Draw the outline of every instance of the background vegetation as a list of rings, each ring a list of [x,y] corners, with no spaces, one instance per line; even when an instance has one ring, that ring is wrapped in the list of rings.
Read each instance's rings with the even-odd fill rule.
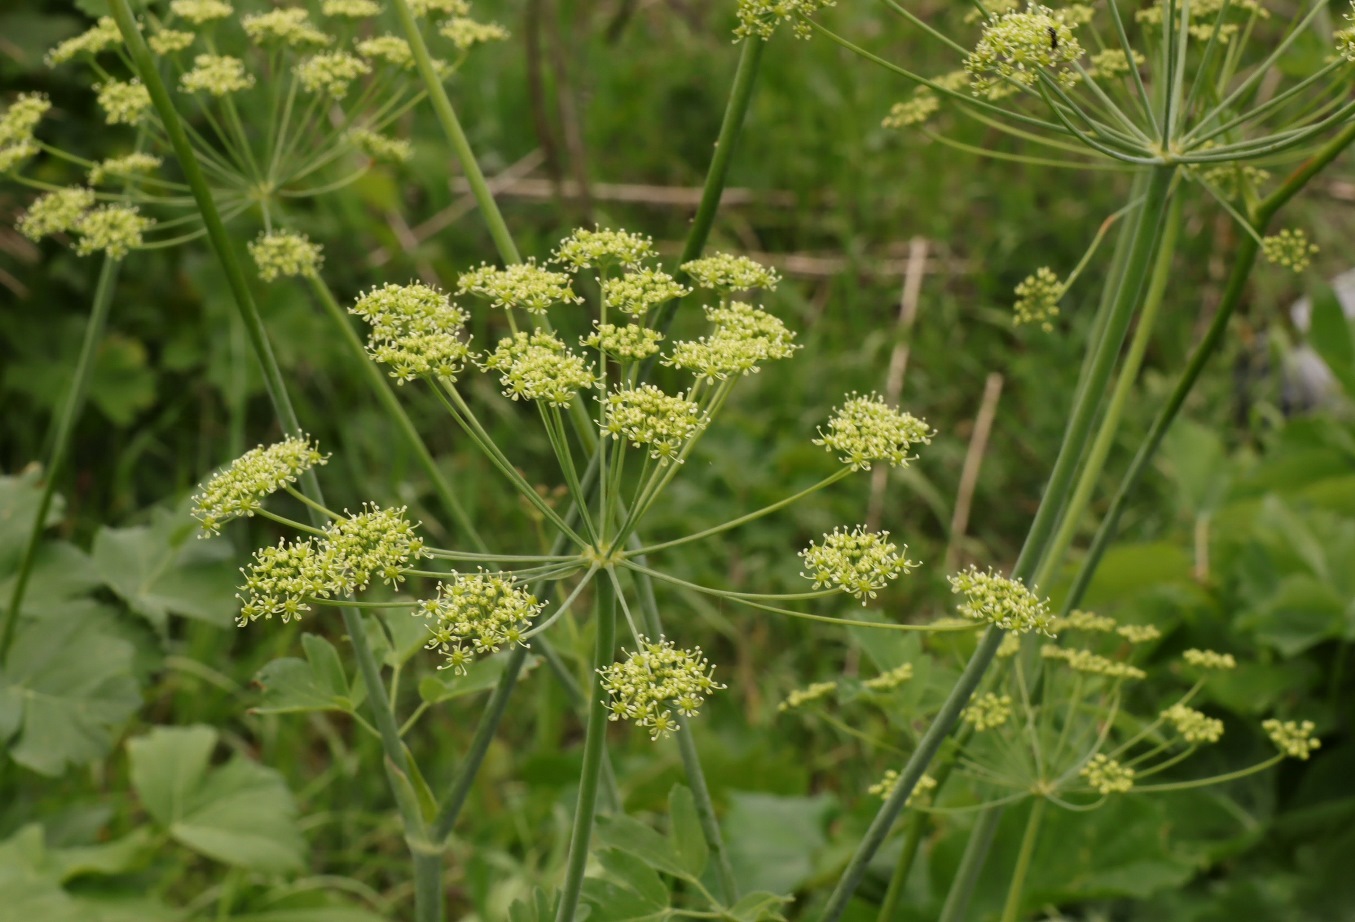
[[[128,260],[45,550],[25,614],[69,624],[63,645],[26,665],[59,686],[64,662],[127,654],[136,666],[132,713],[116,740],[91,739],[69,766],[0,756],[0,919],[36,878],[75,899],[124,899],[140,919],[157,918],[146,899],[241,918],[314,907],[306,887],[348,889],[357,904],[399,919],[407,908],[404,844],[376,764],[376,744],[327,716],[262,713],[253,677],[271,659],[300,655],[302,629],[342,642],[327,618],[238,632],[232,625],[237,564],[272,537],[267,522],[198,544],[182,502],[206,471],[279,434],[211,254],[191,245]],[[876,491],[865,477],[820,497],[797,517],[762,520],[724,549],[693,551],[687,569],[733,587],[792,587],[798,578],[793,548],[866,509],[924,561],[1007,563],[1020,543],[1061,433],[1091,310],[1074,289],[1054,335],[1010,326],[1011,289],[1038,265],[1071,266],[1123,191],[1114,178],[963,158],[878,124],[908,88],[822,41],[770,44],[712,245],[765,257],[788,277],[769,306],[799,332],[805,351],[748,381],[666,508],[673,531],[700,529],[712,504],[752,509],[815,477],[812,429],[849,390],[883,389],[906,349],[901,401],[942,433],[921,461]],[[1261,269],[1226,350],[1192,400],[1099,574],[1087,606],[1163,629],[1163,660],[1192,645],[1236,652],[1244,666],[1210,687],[1210,709],[1249,722],[1300,704],[1324,741],[1318,755],[1209,794],[1130,799],[1100,811],[1059,817],[1037,851],[1030,905],[1070,919],[1354,919],[1355,719],[1355,432],[1347,395],[1287,416],[1279,384],[1301,277]],[[524,253],[540,255],[572,227],[594,223],[648,232],[674,257],[695,204],[736,57],[729,3],[527,0],[491,12],[515,37],[472,57],[452,93]],[[808,893],[834,878],[878,803],[866,790],[894,760],[827,720],[776,710],[789,690],[847,673],[879,648],[854,634],[725,611],[684,595],[659,600],[711,656],[729,685],[695,724],[744,888]],[[181,848],[111,871],[73,853],[144,828],[154,805],[137,796],[126,740],[159,726],[214,726],[226,747],[282,772],[302,815],[311,876],[230,870]],[[451,865],[452,917],[493,920],[563,863],[582,730],[543,667],[521,684],[456,835]],[[79,344],[98,268],[57,245],[34,246],[8,228],[30,195],[12,183],[0,187],[0,494],[0,598],[26,536],[47,436]],[[297,218],[326,247],[326,279],[343,300],[378,281],[446,281],[494,253],[434,126],[416,112],[409,126],[418,151],[407,167],[382,169]],[[334,456],[325,480],[334,497],[404,502],[437,535],[422,479],[303,287],[267,287],[262,307],[306,427]],[[47,129],[62,146],[100,154],[92,94],[40,60],[45,48],[85,28],[97,1],[9,0],[0,13],[0,98],[41,89],[57,103]],[[1209,317],[1228,267],[1231,226],[1215,209],[1189,215],[1164,317],[1123,432],[1134,445],[1190,345]],[[535,546],[528,516],[442,421],[440,410],[411,391],[407,405],[477,519],[523,529],[501,543]],[[1355,176],[1339,161],[1291,211],[1323,247],[1309,279],[1349,269]],[[611,741],[627,813],[661,812],[681,769],[675,747],[632,732]],[[846,4],[828,14],[848,32],[929,74],[955,65],[870,4]],[[964,816],[944,820],[928,842],[901,919],[933,919],[963,845]],[[452,764],[465,749],[481,698],[469,693],[436,710],[419,741],[423,763]],[[889,592],[884,610],[939,612],[949,595],[936,566]],[[1023,817],[1008,815],[975,911],[999,904]],[[962,465],[993,374],[1002,385],[978,480],[963,485]],[[846,709],[851,726],[881,742],[911,714]],[[871,920],[896,851],[885,849],[851,916]],[[521,411],[486,386],[476,395],[502,433],[517,432]],[[1265,750],[1266,739],[1239,731],[1220,747],[1220,766]],[[943,694],[962,658],[942,656],[913,706]],[[909,262],[921,275],[915,317],[899,320]],[[928,2],[910,7],[929,22],[962,17],[963,5]],[[580,676],[590,660],[586,637],[560,640]],[[1106,495],[1129,458],[1123,451],[1109,464]],[[953,529],[957,501],[972,508],[962,532]],[[814,919],[812,896],[791,911]],[[991,143],[976,125],[964,141]]]

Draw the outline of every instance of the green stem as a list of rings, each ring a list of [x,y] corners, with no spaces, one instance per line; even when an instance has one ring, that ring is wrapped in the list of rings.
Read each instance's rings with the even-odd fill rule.
[[[1041,820],[1048,801],[1042,797],[1034,799],[1026,827],[1001,918],[1001,922],[1018,922],[1021,899],[1038,837]]]
[[[102,340],[110,310],[120,262],[106,256],[101,267],[81,348],[65,398],[57,415],[53,433],[50,438],[50,452],[42,492],[20,563],[3,622],[0,626],[0,664],[4,661],[17,626],[20,610],[33,569],[48,515],[54,497],[59,474],[65,463],[75,423],[83,409],[94,364],[95,352]]]
[[[1116,436],[1125,406],[1136,382],[1170,275],[1176,240],[1180,225],[1182,196],[1176,196],[1171,203],[1147,292],[1130,347],[1121,366],[1113,392],[1075,487],[1061,514],[1060,525],[1052,540],[1040,571],[1036,573],[1033,581],[1038,585],[1046,582],[1051,572],[1061,561],[1081,521]]]
[[[290,433],[301,429],[263,324],[237,256],[184,128],[129,6],[128,0],[110,0],[110,10],[127,46],[140,79],[146,87],[193,193],[211,241],[247,330],[280,424]],[[388,768],[414,860],[417,922],[441,922],[441,855],[424,841],[424,821],[408,797],[400,795],[403,789],[397,774],[410,777],[409,764],[389,697],[384,694],[378,665],[367,641],[360,612],[344,608],[341,614],[355,653],[387,759]],[[305,476],[306,492],[318,500],[321,494],[312,470]]]
[[[937,922],[961,922],[966,915],[970,898],[975,890],[978,878],[995,837],[1005,807],[992,805],[982,813],[970,831],[968,841]]]
[[[582,769],[567,866],[555,922],[572,922],[575,917],[588,856],[594,822],[599,782],[604,754],[609,712],[605,702],[606,695],[599,672],[612,664],[615,642],[616,596],[614,587],[609,579],[597,580],[597,606],[594,672],[590,685],[591,695]]]
[[[371,389],[412,450],[443,505],[465,537],[482,553],[489,551],[466,511],[393,391],[388,379],[372,361],[361,339],[350,323],[347,314],[338,303],[329,287],[317,273],[310,273],[307,278],[326,313],[357,360]]]
[[[520,255],[439,77],[407,0],[393,0],[393,5],[413,54],[421,78],[439,123],[453,148],[501,258],[507,264],[521,263]]]

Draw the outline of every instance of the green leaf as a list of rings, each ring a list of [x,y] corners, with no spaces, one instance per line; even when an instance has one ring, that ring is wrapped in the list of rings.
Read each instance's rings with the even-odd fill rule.
[[[807,882],[814,870],[816,857],[825,845],[825,826],[834,801],[824,794],[811,797],[785,797],[749,792],[730,792],[730,809],[724,823],[727,845],[737,881],[750,889],[792,893]]]
[[[1317,282],[1311,295],[1312,317],[1310,343],[1340,383],[1348,396],[1355,397],[1355,331],[1346,317],[1339,299],[1331,287],[1324,282]]]
[[[601,878],[589,879],[589,902],[594,905],[596,918],[626,919],[665,913],[669,908],[669,892],[657,872],[638,856],[613,849],[605,849],[596,854],[604,873]],[[625,914],[618,914],[621,905],[625,905]]]
[[[0,743],[18,735],[9,747],[9,755],[16,762],[44,775],[59,776],[67,767],[103,758],[112,744],[113,731],[137,710],[141,703],[139,686],[132,672],[134,649],[131,643],[93,628],[80,612],[22,622],[0,673]]]
[[[780,907],[793,902],[793,897],[782,896],[765,891],[755,891],[744,896],[736,903],[725,911],[725,918],[742,922],[785,922],[786,918],[780,911]]]
[[[303,868],[305,845],[296,822],[296,805],[280,774],[239,756],[219,767],[208,766],[218,733],[206,725],[181,728],[157,727],[145,736],[128,741],[132,783],[148,812],[176,841],[208,857],[247,869],[274,872]]]
[[[1177,486],[1181,508],[1193,519],[1217,508],[1228,493],[1230,476],[1227,453],[1221,437],[1213,429],[1183,418],[1172,427],[1163,441],[1159,463]]]
[[[140,865],[149,857],[153,843],[150,831],[144,828],[138,828],[128,835],[112,841],[91,845],[52,849],[50,853],[53,867],[60,881],[64,883],[77,877],[90,875],[113,876],[127,873]]]
[[[89,396],[91,402],[118,427],[128,427],[138,415],[153,405],[156,399],[156,381],[154,372],[149,365],[147,348],[142,341],[114,333],[106,333],[96,353],[90,379]]]
[[[64,541],[48,539],[42,542],[37,549],[22,603],[21,611],[24,616],[45,617],[60,614],[73,600],[86,596],[105,584],[89,555],[75,546]],[[17,576],[18,559],[11,573],[0,580],[0,598],[8,605]]]
[[[35,464],[17,476],[0,476],[0,572],[7,573],[17,568],[19,559],[28,540],[30,531],[40,503],[42,471]],[[58,494],[49,508],[44,527],[50,527],[61,521],[64,505]]]
[[[686,864],[668,840],[641,822],[625,815],[599,816],[595,837],[598,848],[614,848],[637,857],[654,869],[687,880],[692,879]]]
[[[540,888],[535,888],[528,897],[517,900],[509,907],[508,914],[509,922],[553,922],[558,904],[558,893],[548,893]],[[580,906],[575,918],[580,922],[591,915],[590,907],[585,904]]]
[[[1252,629],[1259,640],[1277,650],[1285,657],[1293,657],[1323,641],[1341,636],[1345,627],[1347,600],[1338,595],[1332,586],[1307,574],[1296,574],[1285,579],[1259,609],[1240,618],[1238,626]]]
[[[239,607],[235,595],[239,574],[229,543],[198,539],[196,523],[184,512],[155,509],[152,524],[122,529],[102,528],[96,536],[93,547],[94,560],[101,576],[112,590],[160,631],[165,631],[171,612],[225,627],[230,624]]]
[[[506,655],[494,655],[477,659],[467,667],[465,675],[458,675],[449,669],[443,669],[424,677],[418,687],[421,698],[427,703],[434,704],[488,690],[496,686],[506,666]],[[519,675],[524,676],[539,664],[541,658],[528,656]]]
[[[257,674],[254,681],[262,688],[262,702],[250,710],[254,713],[285,713],[332,710],[354,713],[365,697],[365,691],[360,683],[351,686],[338,652],[327,640],[312,634],[303,634],[301,640],[306,659],[286,658],[270,661]]]
[[[706,867],[709,857],[709,849],[691,791],[682,785],[674,785],[669,796],[669,840],[673,850],[692,878],[700,878]]]

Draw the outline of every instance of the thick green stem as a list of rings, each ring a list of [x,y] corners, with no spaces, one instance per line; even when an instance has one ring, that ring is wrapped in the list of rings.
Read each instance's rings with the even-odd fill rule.
[[[1062,560],[1082,519],[1116,437],[1125,406],[1136,382],[1170,275],[1180,223],[1182,196],[1176,196],[1171,203],[1148,288],[1130,347],[1121,365],[1114,389],[1074,489],[1061,514],[1061,521],[1042,564],[1033,581],[1042,585]]]
[[[53,432],[50,438],[50,455],[43,475],[45,479],[38,506],[23,553],[0,633],[0,662],[2,664],[11,643],[48,515],[55,493],[59,473],[65,462],[75,422],[82,412],[94,363],[94,353],[101,341],[110,310],[119,268],[119,261],[105,256],[99,275],[81,348],[64,401],[57,415]]]
[[[1008,894],[1001,918],[1001,922],[1017,922],[1023,893],[1039,832],[1042,817],[1048,802],[1044,797],[1037,797],[1032,804],[1016,865],[1012,875]]]
[[[393,5],[413,54],[416,65],[437,119],[454,150],[480,211],[502,260],[507,264],[515,264],[522,261],[519,253],[458,118],[437,72],[407,0],[393,0]]]
[[[346,313],[338,303],[328,286],[318,274],[311,273],[308,278],[319,301],[357,361],[371,389],[390,418],[394,422],[429,479],[442,504],[463,534],[479,552],[486,553],[488,549],[454,491],[395,394],[389,380],[372,361],[361,339],[352,326]]]
[[[213,248],[225,275],[250,339],[279,422],[287,432],[300,431],[299,423],[248,283],[181,120],[126,0],[110,0],[110,8],[139,76],[148,91],[193,194]],[[399,736],[399,728],[374,655],[368,644],[360,614],[355,609],[343,608],[342,617],[368,692],[367,696],[385,751],[393,788],[414,857],[417,922],[441,922],[441,857],[426,843],[423,818],[405,793],[410,775],[408,757]],[[304,479],[307,494],[323,503],[313,470]]]
[[[569,855],[555,922],[572,922],[575,917],[591,841],[609,714],[601,676],[598,671],[611,666],[615,642],[616,594],[610,579],[598,579],[597,584],[597,607],[594,670],[590,690],[589,712],[579,790],[571,838]]]
[[[962,922],[968,910],[968,905],[996,834],[1001,817],[1004,811],[1000,808],[990,808],[980,816],[971,830],[969,839],[937,922]]]

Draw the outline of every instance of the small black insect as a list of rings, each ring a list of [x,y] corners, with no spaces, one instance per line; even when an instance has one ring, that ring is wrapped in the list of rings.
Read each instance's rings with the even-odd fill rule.
[[[1058,34],[1054,27],[1048,27],[1047,29],[1050,40],[1050,46],[1052,51],[1058,51]]]

